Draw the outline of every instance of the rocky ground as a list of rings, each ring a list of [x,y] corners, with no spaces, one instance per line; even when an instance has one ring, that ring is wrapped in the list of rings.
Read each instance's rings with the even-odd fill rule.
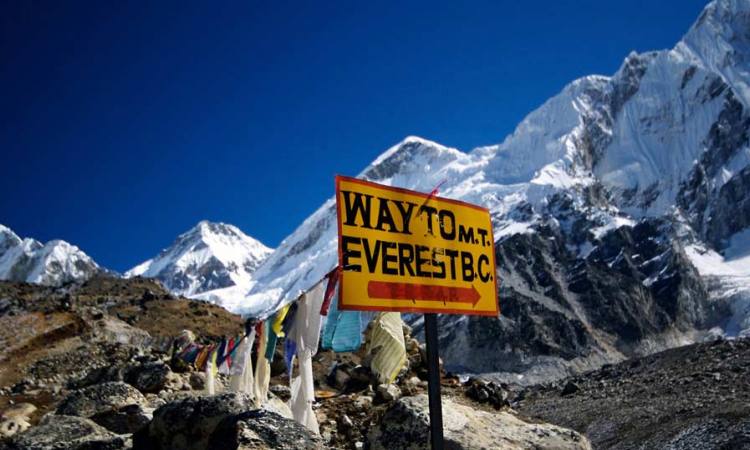
[[[409,362],[394,384],[380,384],[370,370],[365,352],[336,354],[323,350],[313,359],[317,401],[314,408],[322,432],[316,436],[292,420],[286,401],[289,397],[288,379],[281,354],[274,359],[269,399],[260,410],[245,394],[226,392],[226,379],[220,374],[217,396],[205,394],[205,376],[184,363],[169,357],[172,339],[188,328],[204,343],[242,331],[242,319],[216,306],[172,296],[158,282],[142,279],[123,280],[98,276],[85,283],[56,288],[0,281],[0,449],[289,449],[296,448],[389,449],[403,448],[426,449],[429,445],[424,346],[407,335]],[[442,374],[444,425],[447,448],[511,448],[588,449],[588,440],[575,431],[539,421],[524,419],[508,407],[515,394],[507,387],[475,379],[463,384],[455,377]]]
[[[750,339],[722,340],[677,348],[642,358],[602,367],[601,369],[555,383],[534,386],[522,391],[512,405],[523,414],[578,431],[589,438],[594,448],[633,449],[750,449]]]
[[[204,374],[169,356],[172,339],[188,328],[203,343],[242,332],[243,320],[216,306],[172,296],[156,282],[143,279],[122,280],[100,276],[85,283],[53,288],[2,281],[0,288],[0,449],[266,449],[317,448],[370,449],[429,448],[425,347],[407,333],[408,364],[393,384],[380,384],[370,370],[365,348],[355,353],[318,352],[313,361],[317,403],[313,406],[320,426],[320,435],[314,435],[292,420],[286,402],[291,394],[280,348],[272,366],[271,394],[265,407],[258,409],[247,395],[227,392],[224,375],[219,375],[219,395],[206,395]],[[636,449],[750,449],[750,339],[711,342],[679,348],[621,363],[553,383],[519,386],[473,378],[465,381],[444,372],[441,379],[446,447],[459,449],[500,448],[579,449],[596,448]]]

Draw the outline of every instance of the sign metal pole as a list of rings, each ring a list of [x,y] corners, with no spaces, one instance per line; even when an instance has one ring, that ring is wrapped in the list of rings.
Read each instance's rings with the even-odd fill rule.
[[[427,194],[349,177],[336,176],[336,185],[339,267],[346,269],[341,272],[338,309],[342,311],[393,311],[424,314],[427,361],[430,426],[430,442],[432,450],[443,450],[444,442],[438,345],[437,314],[455,314],[497,317],[499,312],[493,230],[489,209],[457,200],[435,197],[436,189]]]
[[[443,450],[444,446],[443,437],[442,409],[440,387],[440,378],[438,348],[437,315],[433,313],[424,314],[426,347],[428,371],[428,388],[429,402],[430,424],[430,438],[432,450]]]

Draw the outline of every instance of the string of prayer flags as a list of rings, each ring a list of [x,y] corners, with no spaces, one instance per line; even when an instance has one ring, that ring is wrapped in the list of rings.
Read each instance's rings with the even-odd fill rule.
[[[399,312],[379,312],[371,326],[368,338],[367,352],[373,356],[370,366],[373,372],[377,374],[381,383],[392,383],[406,363],[406,353],[402,320]]]
[[[274,357],[276,344],[281,337],[284,342],[284,356],[293,388],[292,402],[296,420],[318,434],[318,425],[311,406],[314,401],[314,388],[312,378],[312,356],[316,354],[320,344],[337,352],[354,351],[362,345],[362,315],[355,311],[339,311],[335,300],[340,272],[338,266],[295,301],[286,305],[265,321],[248,321],[245,325],[245,334],[237,337],[225,337],[218,343],[207,345],[198,344],[188,335],[178,337],[172,342],[173,354],[206,373],[206,391],[210,394],[215,394],[217,373],[229,375],[229,387],[232,391],[250,393],[260,407],[267,400],[270,378],[270,364]],[[300,369],[297,377],[292,379],[295,356]],[[252,353],[257,348],[257,361],[253,366]],[[328,314],[328,320],[323,319]]]

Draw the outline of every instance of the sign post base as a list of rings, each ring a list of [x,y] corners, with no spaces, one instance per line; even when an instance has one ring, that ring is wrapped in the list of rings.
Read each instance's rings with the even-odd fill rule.
[[[432,313],[424,314],[426,347],[428,371],[428,388],[429,402],[430,424],[430,434],[431,448],[434,450],[443,450],[444,446],[442,415],[440,376],[438,348],[437,315]]]

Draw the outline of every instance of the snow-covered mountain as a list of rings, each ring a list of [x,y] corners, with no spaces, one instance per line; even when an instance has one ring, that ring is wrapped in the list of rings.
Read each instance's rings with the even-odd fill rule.
[[[252,274],[273,250],[245,234],[234,225],[201,221],[193,228],[177,237],[173,244],[160,252],[157,256],[142,263],[126,272],[125,277],[141,276],[159,279],[163,284],[175,294],[212,300],[229,308],[233,308],[235,300],[238,305],[252,285]]]
[[[501,376],[523,376],[527,380],[555,376],[693,341],[714,333],[737,334],[750,331],[750,145],[750,0],[716,0],[709,5],[675,48],[639,54],[631,53],[613,76],[587,76],[573,82],[531,114],[501,143],[464,152],[411,136],[385,152],[358,175],[364,179],[427,192],[444,180],[439,195],[484,205],[490,209],[495,232],[502,314],[499,320],[443,315],[441,343],[447,364],[457,370],[494,372]],[[337,262],[335,204],[332,197],[302,223],[254,273],[255,282],[241,310],[251,314],[266,315],[317,282]]]
[[[35,239],[27,238],[22,239],[6,226],[0,224],[0,280],[20,281],[48,285],[59,285],[72,281],[84,280],[92,275],[101,271],[100,267],[87,255],[77,247],[61,240],[53,240],[43,244]]]

